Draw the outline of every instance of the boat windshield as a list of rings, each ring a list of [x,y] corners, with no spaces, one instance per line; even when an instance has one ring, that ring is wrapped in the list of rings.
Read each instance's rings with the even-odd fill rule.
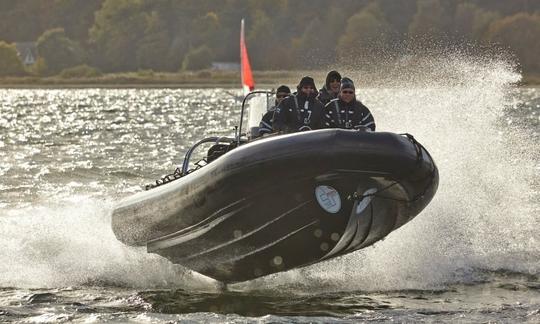
[[[270,94],[266,93],[262,93],[254,96],[247,102],[248,107],[247,114],[247,128],[246,133],[249,138],[253,138],[258,136],[259,130],[259,126],[262,118],[267,112],[270,108],[269,102],[269,98]]]

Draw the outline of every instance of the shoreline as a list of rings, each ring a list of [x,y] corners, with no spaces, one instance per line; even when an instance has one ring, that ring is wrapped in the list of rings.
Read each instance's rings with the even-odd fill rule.
[[[107,74],[95,77],[63,78],[59,76],[43,77],[24,76],[20,77],[6,77],[0,78],[0,89],[37,89],[41,88],[48,89],[75,89],[98,88],[110,89],[143,88],[183,89],[194,88],[222,88],[231,89],[240,88],[240,76],[238,71],[220,71],[205,70],[196,72],[166,73],[147,71]],[[287,71],[257,71],[253,72],[258,87],[267,88],[273,88],[280,84],[287,84],[292,85],[296,83],[301,75],[311,75],[317,80],[325,80],[326,71],[289,70]],[[516,86],[521,87],[535,87],[540,86],[540,74],[525,74]],[[370,86],[368,82],[362,86]]]
[[[200,71],[172,73],[145,71],[104,74],[99,76],[66,78],[60,76],[38,77],[34,76],[6,77],[0,78],[0,88],[7,89],[64,88],[228,88],[232,89],[241,87],[240,73],[237,71],[225,71],[204,70]],[[276,83],[290,82],[294,83],[300,74],[306,71],[254,71],[254,77],[257,81],[258,86],[276,87]],[[313,71],[309,71],[315,75],[319,75],[319,72]]]

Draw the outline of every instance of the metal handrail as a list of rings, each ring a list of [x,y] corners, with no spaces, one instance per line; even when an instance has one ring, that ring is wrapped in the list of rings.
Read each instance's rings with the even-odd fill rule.
[[[245,105],[248,98],[256,94],[264,94],[271,95],[275,93],[271,91],[257,90],[249,93],[245,96],[242,102],[241,114],[240,119],[239,125],[234,138],[226,137],[209,137],[201,140],[195,144],[186,152],[182,166],[181,173],[183,176],[188,172],[189,164],[191,156],[196,148],[202,144],[210,142],[215,142],[215,144],[222,142],[226,142],[231,143],[236,142],[239,147],[242,134],[243,117],[245,110]]]
[[[247,94],[244,98],[242,103],[240,120],[238,130],[236,141],[238,146],[240,145],[240,139],[242,132],[243,117],[245,108],[245,104],[248,98],[253,95],[256,94],[263,94],[271,95],[275,93],[271,91],[257,90],[258,91],[253,91]]]
[[[186,152],[182,166],[181,173],[183,176],[187,173],[191,156],[195,149],[202,144],[210,142],[215,142],[213,143],[217,144],[221,142],[226,142],[231,143],[235,141],[236,140],[235,138],[225,137],[209,137],[200,141],[195,144]]]

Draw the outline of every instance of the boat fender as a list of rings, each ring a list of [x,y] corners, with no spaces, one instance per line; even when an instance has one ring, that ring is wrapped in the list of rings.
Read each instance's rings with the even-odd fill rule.
[[[356,207],[356,214],[358,214],[362,213],[364,209],[368,207],[377,191],[377,189],[375,188],[371,188],[367,190],[360,196],[361,198],[358,203]]]

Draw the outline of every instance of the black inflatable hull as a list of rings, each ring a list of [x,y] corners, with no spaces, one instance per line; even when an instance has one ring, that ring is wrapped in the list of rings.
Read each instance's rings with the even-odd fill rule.
[[[269,274],[311,264],[351,252],[373,244],[413,218],[430,202],[436,191],[438,183],[438,172],[434,162],[426,150],[412,138],[390,133],[373,133],[333,129],[306,132],[264,139],[237,148],[199,170],[168,184],[130,197],[119,204],[113,211],[112,224],[116,238],[129,245],[146,245],[149,252],[156,253],[198,272],[224,282],[244,281]]]

